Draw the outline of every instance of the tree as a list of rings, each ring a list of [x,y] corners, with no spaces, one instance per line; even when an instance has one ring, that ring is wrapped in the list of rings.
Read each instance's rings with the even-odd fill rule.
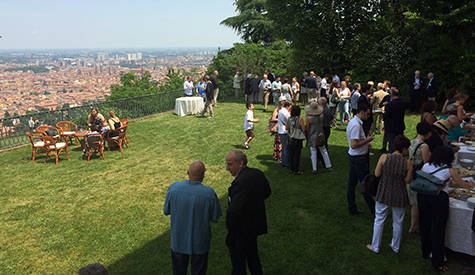
[[[233,4],[236,6],[236,10],[239,14],[236,16],[230,17],[222,21],[220,24],[232,28],[240,35],[242,40],[246,43],[256,43],[261,42],[265,45],[268,45],[275,41],[277,36],[276,29],[273,24],[273,22],[269,19],[267,10],[265,9],[266,1],[268,0],[235,0]]]
[[[219,71],[222,81],[231,82],[235,73],[238,69],[240,71],[247,69],[249,73],[254,75],[257,74],[261,77],[264,73],[266,69],[271,69],[277,75],[284,75],[289,76],[294,74],[297,69],[293,66],[292,57],[292,50],[288,44],[282,41],[277,41],[267,47],[264,46],[260,43],[252,43],[244,44],[236,43],[233,48],[223,51],[219,51],[208,67],[208,74],[211,74],[215,70]]]
[[[121,77],[120,84],[111,84],[111,96],[106,100],[113,100],[144,95],[158,93],[158,83],[150,81],[151,75],[148,71],[145,71],[142,78],[137,77],[134,73],[126,73],[122,72],[120,73]]]
[[[160,87],[160,91],[163,92],[173,90],[178,90],[183,89],[184,78],[183,74],[184,70],[177,69],[176,72],[173,67],[169,67],[166,76],[165,81]]]
[[[295,51],[295,59],[300,67],[307,68],[323,69],[327,71],[338,71],[342,72],[355,65],[354,52],[358,43],[356,39],[358,34],[371,30],[371,26],[375,21],[378,0],[344,0],[340,1],[334,0],[267,0],[267,6],[269,13],[269,17],[275,24],[276,28],[281,30],[280,38],[290,42]],[[315,68],[316,64],[320,68]]]

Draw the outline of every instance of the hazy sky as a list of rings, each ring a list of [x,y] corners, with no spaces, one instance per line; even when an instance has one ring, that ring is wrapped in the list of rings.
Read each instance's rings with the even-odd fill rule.
[[[13,49],[100,48],[152,48],[185,47],[213,47],[230,48],[234,42],[242,42],[233,30],[218,24],[224,19],[236,15],[233,0],[206,0],[202,1],[184,0],[68,0],[0,0],[0,37],[0,49]]]

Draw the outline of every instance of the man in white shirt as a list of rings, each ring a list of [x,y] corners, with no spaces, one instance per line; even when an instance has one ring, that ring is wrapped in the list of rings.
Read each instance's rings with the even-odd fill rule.
[[[370,142],[375,138],[371,135],[366,137],[363,127],[363,121],[368,119],[371,114],[371,110],[370,105],[362,104],[358,107],[356,115],[349,123],[346,130],[349,147],[348,153],[349,157],[350,169],[347,191],[348,209],[350,215],[357,215],[363,213],[363,212],[357,209],[355,201],[355,191],[358,181],[362,182],[365,176],[369,174],[369,150],[371,146]],[[371,195],[363,195],[370,209],[371,214],[375,214],[375,203]]]
[[[285,101],[284,105],[279,112],[278,117],[278,124],[279,126],[278,133],[282,143],[281,160],[281,166],[285,168],[290,169],[290,164],[288,161],[288,155],[287,144],[288,132],[285,126],[289,117],[290,117],[290,110],[292,106],[292,103],[288,101]]]
[[[239,77],[240,73],[241,72],[237,71],[235,76],[234,77],[233,83],[233,87],[235,90],[235,95],[236,99],[239,98],[240,90],[240,79]]]
[[[191,80],[191,76],[187,76],[185,81],[184,84],[183,88],[185,93],[185,96],[192,96],[193,92],[193,87],[194,89],[193,82]]]
[[[272,84],[268,78],[268,77],[265,73],[259,85],[259,87],[261,91],[263,97],[263,101],[264,107],[263,111],[266,112],[267,108],[268,101]]]
[[[333,81],[337,81],[338,83],[339,88],[340,86],[340,79],[336,73],[334,73],[330,76],[332,76],[332,84],[333,82]]]

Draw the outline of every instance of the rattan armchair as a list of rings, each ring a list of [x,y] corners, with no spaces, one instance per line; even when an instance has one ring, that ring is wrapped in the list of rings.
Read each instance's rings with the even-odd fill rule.
[[[128,124],[129,119],[125,118],[124,118],[120,120],[123,126]],[[125,139],[128,145],[130,143],[126,134],[125,132]]]
[[[46,153],[45,144],[42,138],[43,136],[40,134],[26,133],[31,143],[32,147],[32,161],[36,160],[35,159],[35,156],[40,153]]]
[[[123,152],[123,144],[128,148],[129,148],[127,143],[126,140],[126,134],[127,124],[126,124],[115,130],[110,132],[106,140],[108,144],[108,151],[110,151],[111,145],[113,145],[115,144],[119,146],[121,152]],[[114,132],[117,132],[118,134],[119,135],[112,136],[110,135]]]
[[[78,129],[77,125],[69,121],[61,121],[56,124],[57,128],[61,131],[61,135],[67,138],[65,139],[68,140],[72,142],[73,138],[75,139],[76,143],[76,145],[79,145],[79,142],[77,137],[76,136]]]
[[[64,152],[69,162],[69,159],[70,161],[68,154],[67,147],[68,149],[68,143],[65,137],[57,136],[51,136],[43,135],[42,138],[45,144],[46,156],[44,163],[46,163],[47,159],[51,158],[50,153],[54,154],[56,160],[56,164],[58,164],[59,156],[62,152]],[[54,129],[56,128],[52,127],[50,127]],[[56,129],[56,131],[60,131],[58,130]]]
[[[103,154],[104,147],[104,143],[103,134],[99,133],[91,133],[85,137],[85,148],[88,158],[88,163],[90,159],[90,158],[93,153],[98,152],[102,155],[102,156],[105,161],[104,152]]]

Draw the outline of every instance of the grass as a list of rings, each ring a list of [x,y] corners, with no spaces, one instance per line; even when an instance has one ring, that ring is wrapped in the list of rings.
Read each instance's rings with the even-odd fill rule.
[[[188,166],[193,160],[203,160],[207,169],[204,184],[215,188],[224,212],[227,207],[227,190],[233,178],[225,168],[225,157],[230,150],[242,148],[245,137],[243,122],[246,110],[242,101],[230,100],[215,108],[216,118],[204,119],[194,116],[181,117],[168,113],[130,122],[128,129],[130,148],[121,153],[116,150],[105,153],[106,160],[94,156],[88,164],[76,145],[69,148],[70,162],[62,156],[57,166],[52,159],[43,165],[44,155],[40,155],[35,162],[31,162],[31,147],[25,147],[0,153],[1,180],[0,189],[0,274],[76,274],[80,267],[96,262],[104,264],[111,274],[172,274],[169,232],[169,217],[163,215],[163,203],[168,186],[175,181],[185,179]],[[254,110],[254,117],[262,120],[255,124],[257,137],[250,143],[252,149],[245,151],[249,158],[249,166],[261,169],[268,177],[272,190],[267,206],[269,234],[259,237],[259,248],[265,274],[426,274],[431,272],[430,263],[421,258],[419,236],[407,234],[410,218],[407,208],[401,251],[397,255],[383,244],[379,256],[365,249],[365,245],[371,242],[373,222],[361,195],[357,194],[357,205],[367,213],[359,216],[347,216],[346,188],[348,177],[347,141],[344,129],[332,130],[329,150],[334,172],[330,173],[320,167],[316,176],[306,173],[301,176],[291,175],[272,160],[273,139],[267,132],[267,121],[271,114],[262,112],[260,103]],[[225,216],[216,224],[212,224],[212,238],[208,274],[229,274],[231,269],[228,251],[225,245]],[[419,116],[406,116],[406,134],[411,140],[415,135],[415,129]],[[373,143],[371,162],[373,170],[379,156],[382,138],[379,134]],[[309,150],[304,148],[302,154],[301,171],[310,170]],[[389,243],[392,236],[392,221],[387,220],[382,243]]]

